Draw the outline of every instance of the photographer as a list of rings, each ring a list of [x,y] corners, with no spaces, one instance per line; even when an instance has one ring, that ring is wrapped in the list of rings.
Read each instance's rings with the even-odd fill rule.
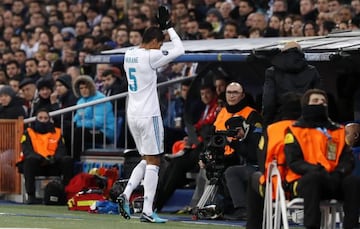
[[[246,213],[245,196],[246,185],[249,175],[257,169],[256,148],[262,132],[262,117],[256,110],[248,106],[248,102],[245,95],[242,85],[236,82],[231,82],[226,88],[226,106],[220,111],[214,124],[216,133],[226,131],[226,142],[220,152],[224,154],[222,159],[217,162],[222,164],[216,166],[223,171],[225,170],[224,176],[226,181],[225,185],[229,192],[233,206],[229,209],[225,207],[225,217],[233,218],[240,219],[244,218]],[[211,179],[213,167],[207,160],[201,159],[200,166],[206,168],[207,178]],[[213,151],[214,136],[212,141],[206,145],[211,146],[207,151]],[[240,176],[242,182],[238,182]],[[215,139],[218,137],[215,134]]]
[[[63,181],[64,187],[68,183],[72,176],[73,167],[72,158],[67,155],[60,128],[56,128],[50,119],[49,113],[44,109],[40,109],[36,115],[36,119],[31,128],[26,129],[21,139],[23,154],[21,161],[17,164],[19,171],[24,173],[26,191],[28,195],[27,204],[39,204],[42,202],[35,198],[35,176],[42,175],[63,175]]]

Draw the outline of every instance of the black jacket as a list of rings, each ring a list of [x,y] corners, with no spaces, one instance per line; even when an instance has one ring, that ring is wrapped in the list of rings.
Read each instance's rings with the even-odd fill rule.
[[[127,82],[126,78],[117,78],[115,82],[108,88],[104,89],[104,93],[106,96],[110,96],[122,93],[127,92],[128,85]],[[125,105],[126,97],[122,98],[117,100],[117,114],[118,116],[120,111],[120,113],[124,113],[125,109]],[[114,110],[115,108],[115,100],[112,101],[113,105]]]
[[[322,80],[318,71],[314,66],[307,64],[303,53],[294,48],[280,53],[275,56],[272,61],[273,66],[267,69],[265,73],[265,82],[264,82],[262,106],[265,126],[279,120],[278,119],[278,113],[283,99],[283,95],[288,92],[297,92],[303,94],[306,90],[314,88],[322,88]]]
[[[8,106],[0,106],[0,119],[16,119],[21,116],[25,118],[26,116],[25,110],[23,106],[24,104],[24,100],[18,97],[13,97],[11,100],[11,101]]]
[[[62,109],[68,107],[76,105],[77,99],[73,93],[71,89],[69,89],[67,93],[64,95],[59,97],[59,103],[52,104],[52,108],[50,109],[55,110]],[[69,128],[71,127],[72,119],[72,112],[69,112],[64,114],[63,121],[64,128]],[[56,128],[61,126],[61,116],[59,115],[54,117],[53,118]]]

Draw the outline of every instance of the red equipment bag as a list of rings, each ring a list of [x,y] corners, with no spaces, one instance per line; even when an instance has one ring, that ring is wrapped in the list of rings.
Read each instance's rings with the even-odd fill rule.
[[[69,210],[89,211],[90,210],[90,206],[95,202],[101,200],[106,200],[106,199],[103,194],[103,191],[98,189],[90,189],[88,190],[79,192],[74,196],[70,199],[67,202]]]

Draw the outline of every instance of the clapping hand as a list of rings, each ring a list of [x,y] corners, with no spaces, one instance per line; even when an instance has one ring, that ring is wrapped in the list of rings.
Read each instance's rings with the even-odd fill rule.
[[[168,10],[165,6],[160,6],[158,9],[157,15],[155,16],[161,30],[165,30],[171,27],[172,27],[172,23],[170,19],[170,14]]]

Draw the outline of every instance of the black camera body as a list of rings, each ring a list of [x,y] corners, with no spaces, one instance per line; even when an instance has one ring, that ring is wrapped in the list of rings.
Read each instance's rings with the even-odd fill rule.
[[[205,165],[207,178],[210,180],[213,178],[220,178],[225,169],[224,158],[224,154],[225,146],[228,144],[227,137],[233,137],[237,135],[237,130],[229,129],[231,130],[219,131],[215,131],[210,137],[207,144],[206,143],[205,151],[200,154],[200,159]]]

